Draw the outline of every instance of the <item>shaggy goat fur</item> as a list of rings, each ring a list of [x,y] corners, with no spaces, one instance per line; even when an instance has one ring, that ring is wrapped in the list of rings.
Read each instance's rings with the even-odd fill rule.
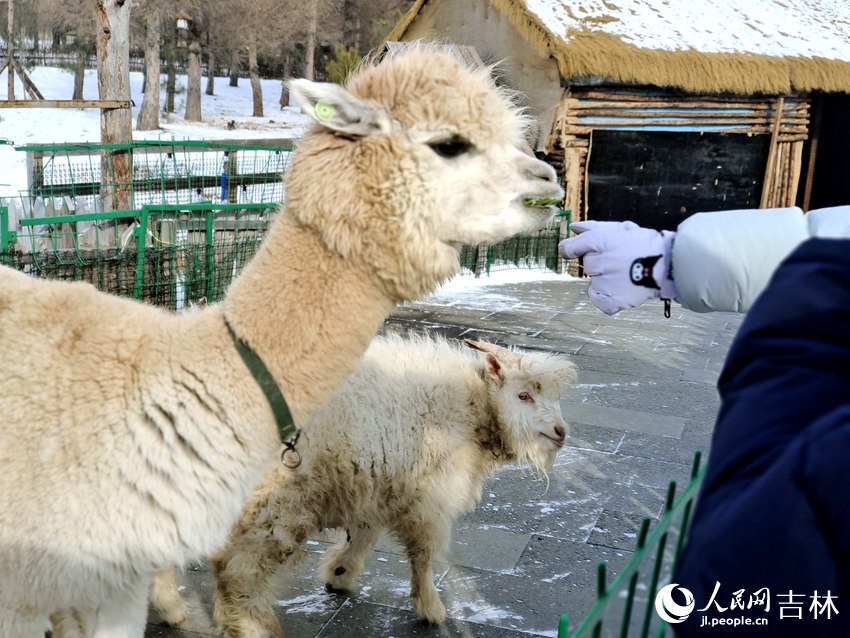
[[[540,353],[518,353],[490,344],[467,342],[485,352],[484,356],[440,339],[377,338],[372,342],[358,368],[328,402],[305,425],[302,445],[306,462],[295,470],[273,465],[246,505],[226,547],[213,556],[212,565],[217,578],[214,615],[228,638],[263,638],[284,636],[275,618],[274,578],[285,561],[300,555],[305,538],[326,528],[346,529],[349,538],[326,552],[321,569],[329,590],[350,590],[363,567],[363,559],[382,530],[388,530],[406,549],[411,568],[411,595],[418,618],[440,624],[446,613],[433,582],[432,559],[447,549],[452,524],[460,513],[472,510],[480,498],[485,478],[506,462],[528,464],[544,475],[567,437],[559,403],[563,384],[575,382],[575,368],[566,358]]]
[[[0,268],[0,411],[3,421],[0,430],[0,637],[43,638],[52,613],[65,609],[94,610],[92,634],[98,638],[142,638],[149,590],[154,570],[200,558],[222,546],[248,495],[281,447],[276,422],[265,396],[236,350],[227,326],[262,358],[299,424],[329,397],[354,366],[386,315],[402,300],[419,297],[459,269],[457,244],[499,240],[545,223],[552,210],[523,206],[525,198],[560,196],[553,168],[522,152],[525,120],[484,69],[470,69],[451,57],[423,45],[360,71],[346,87],[295,80],[291,85],[294,97],[318,120],[299,143],[286,176],[286,202],[255,257],[232,284],[223,303],[182,315],[101,293],[88,284],[40,280],[4,267]]]

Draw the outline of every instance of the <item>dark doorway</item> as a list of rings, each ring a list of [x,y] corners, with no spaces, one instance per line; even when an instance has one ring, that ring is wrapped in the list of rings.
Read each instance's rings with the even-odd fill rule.
[[[850,160],[847,153],[850,148],[850,95],[842,94],[818,94],[813,96],[812,107],[811,135],[804,148],[804,157],[809,158],[801,178],[801,187],[798,191],[798,205],[807,210],[825,207],[850,204]],[[814,148],[814,158],[810,157]],[[809,195],[806,202],[807,191]]]
[[[686,132],[594,131],[587,170],[589,219],[619,221],[630,219],[643,226],[657,229],[673,230],[692,213],[742,208],[758,208],[764,169],[767,161],[770,135],[757,135]]]

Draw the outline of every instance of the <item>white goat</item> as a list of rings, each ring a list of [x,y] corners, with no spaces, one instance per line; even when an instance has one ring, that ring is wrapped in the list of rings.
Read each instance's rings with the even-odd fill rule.
[[[318,121],[300,142],[286,176],[286,202],[260,249],[228,291],[224,303],[179,316],[137,302],[103,294],[86,284],[40,280],[0,267],[0,461],[0,637],[43,638],[51,613],[69,609],[94,610],[92,634],[98,638],[142,638],[149,590],[154,570],[202,558],[223,545],[248,495],[281,446],[268,388],[280,388],[298,425],[330,396],[352,369],[387,314],[402,300],[417,298],[459,269],[458,244],[497,241],[543,224],[552,212],[537,199],[562,196],[552,168],[522,151],[526,121],[485,69],[470,69],[449,55],[422,45],[361,70],[345,87],[296,80],[291,93]],[[236,347],[247,345],[266,367],[249,369]]]
[[[347,530],[348,540],[331,548],[323,558],[322,573],[329,590],[350,590],[363,567],[363,559],[382,530],[387,530],[405,546],[411,567],[411,595],[418,618],[440,624],[447,614],[433,583],[432,559],[447,548],[452,524],[460,512],[471,511],[481,497],[483,482],[497,467],[511,461],[528,464],[544,475],[568,434],[559,403],[563,384],[576,380],[575,366],[563,357],[538,353],[519,353],[487,343],[466,342],[470,346],[486,353],[484,357],[442,339],[400,338],[396,336],[374,339],[357,369],[326,404],[306,422],[299,448],[304,452],[304,462],[297,470],[274,465],[247,503],[226,547],[214,555],[212,563],[217,579],[214,616],[228,638],[263,638],[284,636],[274,616],[274,579],[285,561],[300,554],[304,539],[328,527]]]

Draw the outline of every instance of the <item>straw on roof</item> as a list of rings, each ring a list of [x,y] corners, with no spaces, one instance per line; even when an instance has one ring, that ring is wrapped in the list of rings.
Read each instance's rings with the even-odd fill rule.
[[[846,0],[720,0],[487,0],[501,12],[535,50],[556,60],[562,77],[570,79],[588,76],[623,83],[671,87],[698,93],[780,94],[789,92],[818,90],[850,93],[850,3]],[[401,39],[428,0],[417,0],[387,39]]]

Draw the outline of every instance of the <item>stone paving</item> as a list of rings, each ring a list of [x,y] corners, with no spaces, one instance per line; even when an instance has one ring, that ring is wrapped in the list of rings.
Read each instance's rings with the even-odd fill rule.
[[[579,621],[594,603],[597,563],[607,561],[610,575],[622,568],[635,546],[636,532],[642,517],[658,518],[670,479],[685,485],[695,450],[708,451],[718,400],[714,386],[727,350],[742,318],[731,313],[694,314],[674,305],[672,318],[665,319],[660,301],[609,318],[594,308],[585,296],[586,281],[551,279],[470,288],[464,295],[435,295],[426,301],[400,306],[387,321],[384,330],[427,331],[568,354],[579,368],[579,383],[565,394],[561,403],[572,434],[550,473],[548,486],[517,467],[504,467],[486,484],[478,509],[458,520],[450,555],[434,569],[449,618],[443,627],[427,627],[417,622],[408,599],[408,565],[400,547],[383,538],[368,559],[357,590],[347,595],[326,593],[315,572],[320,556],[328,545],[328,536],[309,541],[307,558],[285,575],[278,617],[289,638],[385,638],[432,637],[521,638],[556,635],[559,615],[565,613]],[[195,566],[182,573],[183,594],[190,606],[190,616],[179,630],[165,627],[152,611],[145,638],[188,638],[217,635],[211,613],[212,576],[204,566]]]

